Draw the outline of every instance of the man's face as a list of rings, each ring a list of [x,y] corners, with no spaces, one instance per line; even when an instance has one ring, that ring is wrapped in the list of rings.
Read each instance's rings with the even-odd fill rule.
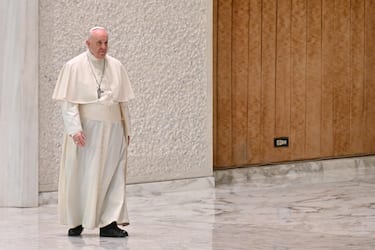
[[[106,31],[102,29],[98,29],[93,31],[91,36],[86,42],[86,44],[89,50],[95,57],[99,59],[103,59],[105,56],[107,52],[108,46],[108,35]]]

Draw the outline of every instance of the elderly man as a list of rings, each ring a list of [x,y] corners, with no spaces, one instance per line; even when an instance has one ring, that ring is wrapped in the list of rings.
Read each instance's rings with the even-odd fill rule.
[[[64,65],[59,75],[53,95],[53,99],[61,102],[64,125],[66,131],[63,142],[59,184],[59,214],[61,223],[71,227],[68,231],[68,236],[79,236],[84,228],[92,229],[100,226],[100,237],[125,237],[129,234],[117,226],[120,225],[125,226],[129,224],[126,200],[126,179],[127,147],[130,141],[130,117],[127,104],[134,96],[125,68],[117,59],[107,55],[108,45],[108,32],[102,27],[95,27],[90,30],[86,43],[87,51],[73,58]]]

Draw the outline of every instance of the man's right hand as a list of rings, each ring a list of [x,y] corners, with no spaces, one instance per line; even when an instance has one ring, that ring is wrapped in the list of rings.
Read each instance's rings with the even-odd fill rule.
[[[85,144],[86,138],[83,132],[81,131],[77,133],[72,137],[74,142],[77,146],[83,147]]]

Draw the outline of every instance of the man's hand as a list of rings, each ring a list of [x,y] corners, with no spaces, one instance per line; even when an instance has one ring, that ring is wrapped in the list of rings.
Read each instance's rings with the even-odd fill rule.
[[[80,147],[83,147],[85,144],[86,138],[83,132],[81,131],[77,133],[73,136],[73,140],[76,145]]]

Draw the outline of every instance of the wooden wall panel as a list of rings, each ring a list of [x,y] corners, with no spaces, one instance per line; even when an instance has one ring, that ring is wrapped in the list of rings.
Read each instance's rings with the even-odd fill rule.
[[[334,110],[333,114],[334,142],[334,155],[345,155],[349,154],[349,146],[350,138],[347,134],[350,129],[350,63],[350,0],[335,0],[334,19],[334,56],[335,54],[334,72],[332,72],[334,76],[333,87],[334,101],[333,99]]]
[[[214,0],[214,7],[214,145],[214,167],[221,168],[287,161],[369,154],[375,154],[375,0]],[[275,148],[273,144],[274,137],[288,136],[290,145],[285,148]]]
[[[262,0],[250,0],[250,6],[249,13],[250,11],[249,24],[249,62],[248,69],[249,73],[248,84],[248,128],[247,132],[248,142],[248,163],[253,164],[262,162],[262,135],[263,133],[261,124],[262,120],[262,88],[261,84],[262,60]]]
[[[322,24],[322,75],[323,73],[321,96],[322,100],[321,102],[322,106],[321,113],[321,135],[320,133],[321,148],[320,157],[329,157],[334,155],[333,142],[333,88],[335,76],[334,69],[335,62],[334,45],[334,14],[335,1],[329,0],[322,0],[322,11],[323,15]]]
[[[350,127],[350,151],[356,154],[359,154],[365,152],[364,143],[366,124],[363,122],[365,117],[365,97],[364,93],[365,89],[364,80],[364,65],[365,37],[365,26],[364,28],[365,20],[365,3],[361,0],[352,0],[351,5],[351,58],[350,62],[351,68],[351,94]]]
[[[277,8],[277,29],[276,33],[277,37],[276,50],[276,67],[275,96],[275,101],[276,111],[274,136],[279,137],[289,136],[290,132],[291,98],[291,94],[290,90],[291,86],[291,8],[292,0],[279,0]],[[278,148],[274,149],[277,159],[283,161],[290,159],[290,148]]]
[[[365,79],[366,89],[365,93],[366,111],[366,128],[365,143],[367,152],[375,152],[375,0],[366,0],[365,3],[366,4],[365,9],[366,10],[365,15],[365,67]]]
[[[272,142],[273,142],[273,138],[275,126],[275,78],[276,40],[276,1],[263,1],[262,12],[262,70],[261,74],[262,80],[262,131],[263,132],[262,139],[262,162],[271,162],[276,160]]]
[[[307,53],[306,64],[306,125],[305,158],[313,158],[320,157],[320,137],[321,129],[320,125],[321,115],[322,67],[322,24],[322,7],[321,0],[307,1],[307,45],[306,49]]]
[[[232,35],[232,98],[232,120],[236,122],[232,122],[233,139],[232,143],[233,161],[238,165],[246,164],[248,159],[247,152],[248,154],[247,146],[248,148],[247,135],[247,130],[248,122],[247,115],[248,73],[249,55],[248,51],[249,9],[249,4],[248,0],[233,0]]]
[[[217,37],[218,41],[217,48],[218,53],[217,54],[217,100],[217,131],[214,132],[217,137],[217,148],[215,158],[215,165],[220,166],[228,166],[233,165],[232,158],[232,109],[231,105],[232,99],[231,85],[232,53],[232,45],[231,41],[232,31],[232,5],[231,1],[223,0],[219,0],[217,5],[218,17],[218,32]]]
[[[291,93],[291,131],[290,135],[292,155],[291,154],[291,159],[303,159],[305,152],[305,133],[306,119],[305,115],[306,103],[306,33],[306,0],[292,0],[292,35],[292,69],[291,76],[292,74]]]

